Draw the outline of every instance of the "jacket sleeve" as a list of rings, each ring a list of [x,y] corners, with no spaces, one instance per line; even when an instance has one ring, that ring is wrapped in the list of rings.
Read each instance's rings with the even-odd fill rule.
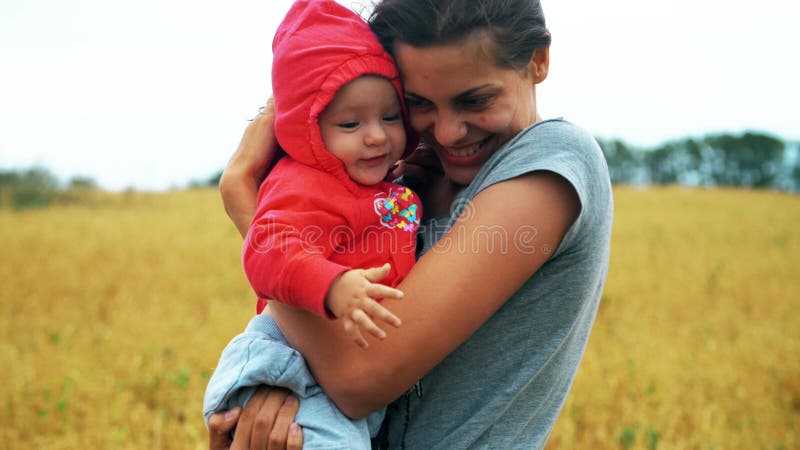
[[[308,198],[309,192],[299,193],[296,199],[287,198],[290,193],[283,191],[277,199],[261,200],[243,248],[243,262],[245,274],[258,297],[274,299],[288,305],[305,309],[322,316],[332,318],[325,310],[325,298],[332,282],[350,267],[333,262],[330,258],[336,248],[347,241],[351,229],[345,216],[331,207],[334,202],[318,193],[316,198]]]

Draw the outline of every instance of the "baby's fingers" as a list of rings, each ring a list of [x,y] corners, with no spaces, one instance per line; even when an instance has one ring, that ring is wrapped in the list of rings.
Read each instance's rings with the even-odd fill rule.
[[[371,298],[376,299],[382,298],[387,299],[399,299],[403,297],[404,293],[397,289],[381,284],[375,283],[371,283],[366,289],[366,294],[370,296]]]
[[[378,282],[386,277],[391,271],[391,267],[389,263],[385,263],[383,266],[366,269],[364,269],[363,273],[365,278],[369,281],[373,283]]]
[[[367,315],[396,327],[400,327],[401,323],[401,320],[387,309],[375,301],[371,301],[364,304],[363,308]]]
[[[356,309],[352,314],[353,321],[359,326],[374,336],[379,339],[383,339],[387,336],[384,331],[380,329],[364,311],[360,309]]]
[[[367,348],[368,344],[361,334],[358,325],[354,321],[349,318],[343,320],[345,332],[356,342],[356,344],[363,348]]]

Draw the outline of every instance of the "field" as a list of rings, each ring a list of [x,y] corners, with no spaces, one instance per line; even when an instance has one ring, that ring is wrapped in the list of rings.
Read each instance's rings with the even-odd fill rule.
[[[227,219],[215,190],[196,190],[154,194],[125,193],[98,197],[84,204],[18,212],[0,210],[0,383],[0,449],[39,449],[113,448],[117,449],[206,448],[206,432],[201,419],[202,392],[221,348],[253,313],[253,299],[239,266],[240,238]],[[616,188],[616,213],[610,273],[595,328],[574,386],[547,449],[799,449],[800,441],[800,197],[780,193],[727,190],[692,190],[677,188],[639,190]]]

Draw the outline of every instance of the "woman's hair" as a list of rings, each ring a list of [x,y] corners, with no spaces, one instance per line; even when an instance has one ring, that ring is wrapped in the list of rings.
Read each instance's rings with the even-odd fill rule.
[[[424,47],[455,42],[479,32],[487,32],[493,41],[496,64],[501,67],[524,69],[529,62],[535,49],[549,47],[551,39],[545,24],[545,19],[539,0],[382,0],[376,6],[369,18],[370,26],[386,50],[395,57],[394,46],[397,41],[416,47]]]

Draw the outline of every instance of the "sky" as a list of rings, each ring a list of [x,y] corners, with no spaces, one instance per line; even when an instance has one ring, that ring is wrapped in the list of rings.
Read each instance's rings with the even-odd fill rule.
[[[224,167],[248,122],[270,95],[271,42],[275,29],[292,2],[288,0],[141,0],[136,2],[112,0],[3,0],[0,4],[0,170],[44,165],[63,180],[79,175],[94,178],[102,188],[156,190],[185,186],[189,180],[206,178]],[[721,132],[764,131],[790,141],[800,141],[800,64],[797,47],[800,42],[800,27],[795,26],[800,6],[784,0],[675,0],[658,2],[635,0],[542,0],[552,39],[550,76],[537,89],[538,111],[545,117],[566,117],[601,138],[619,138],[645,148],[671,139]],[[346,6],[357,6],[360,2],[342,0]]]

